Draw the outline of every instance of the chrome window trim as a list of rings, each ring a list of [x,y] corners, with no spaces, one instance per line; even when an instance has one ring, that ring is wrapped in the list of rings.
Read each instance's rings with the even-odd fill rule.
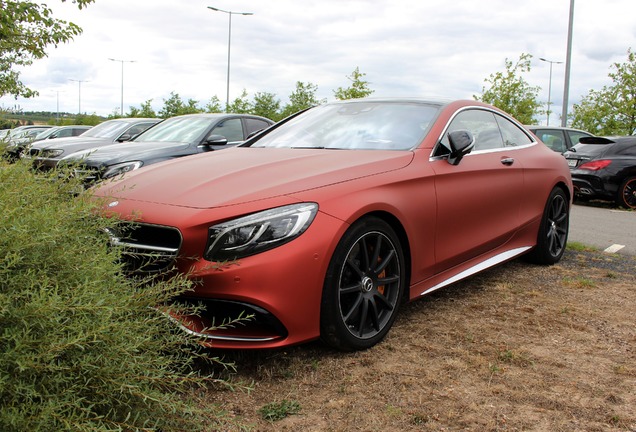
[[[447,155],[439,156],[434,156],[435,151],[447,132],[450,125],[459,114],[465,111],[478,109],[479,110],[486,111],[501,116],[510,121],[515,125],[530,139],[530,143],[519,146],[512,146],[493,149],[477,150],[472,152],[467,155],[488,153],[526,148],[536,145],[538,142],[533,136],[522,124],[512,117],[494,109],[487,107],[476,105],[461,107],[450,117],[437,139],[435,144],[431,150],[429,161],[432,161],[442,159],[447,159]]]

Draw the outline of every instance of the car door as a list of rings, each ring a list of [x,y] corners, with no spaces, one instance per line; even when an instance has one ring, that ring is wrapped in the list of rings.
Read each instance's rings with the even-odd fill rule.
[[[522,163],[514,157],[517,142],[530,143],[530,138],[513,123],[496,113],[486,109],[468,109],[458,113],[450,123],[434,154],[441,155],[450,147],[447,136],[451,130],[468,130],[475,138],[475,148],[456,165],[451,165],[444,156],[430,158],[435,172],[435,184],[437,199],[437,222],[435,242],[435,251],[438,273],[503,245],[514,233],[518,227],[520,218],[519,214],[524,185]]]

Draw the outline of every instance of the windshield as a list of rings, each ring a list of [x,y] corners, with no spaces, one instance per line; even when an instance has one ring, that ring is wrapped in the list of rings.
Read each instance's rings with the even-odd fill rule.
[[[200,141],[203,135],[213,123],[219,119],[212,117],[187,117],[175,117],[165,120],[161,123],[143,133],[136,138],[134,142],[169,142],[192,143]]]
[[[117,138],[122,133],[131,125],[131,123],[122,121],[110,120],[95,126],[82,134],[82,137],[89,137],[113,139]]]
[[[414,148],[421,143],[439,110],[440,106],[408,102],[383,102],[366,101],[362,102],[337,103],[318,106],[301,114],[267,134],[252,144],[252,147],[308,148],[375,150],[405,150]]]

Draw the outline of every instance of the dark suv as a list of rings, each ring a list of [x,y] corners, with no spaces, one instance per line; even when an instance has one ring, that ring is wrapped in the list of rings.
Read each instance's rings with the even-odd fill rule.
[[[569,151],[564,154],[570,167],[576,196],[581,199],[597,199],[613,201],[619,206],[636,209],[636,136],[628,136],[626,137],[597,137],[583,138]]]

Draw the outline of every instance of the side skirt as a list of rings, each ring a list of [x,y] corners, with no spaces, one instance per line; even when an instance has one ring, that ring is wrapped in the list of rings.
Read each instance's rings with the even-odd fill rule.
[[[487,269],[512,259],[526,252],[532,248],[532,246],[526,246],[509,250],[489,258],[474,265],[458,273],[447,279],[441,281],[420,293],[419,296],[422,296],[441,288],[459,281]]]

